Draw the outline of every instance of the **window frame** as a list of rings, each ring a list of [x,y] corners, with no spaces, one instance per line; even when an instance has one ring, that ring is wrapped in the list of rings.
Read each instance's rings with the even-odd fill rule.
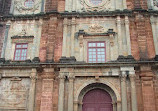
[[[28,43],[17,43],[15,44],[14,57],[14,61],[25,61],[27,59],[28,49]],[[16,49],[17,50],[20,49],[20,59],[19,60],[15,60],[15,59],[16,55],[15,57],[16,53]],[[25,58],[26,56],[25,60],[21,60],[22,55],[21,57],[22,53],[22,50],[25,49],[26,49],[26,54]],[[27,45],[27,48],[17,48],[17,45]]]
[[[88,63],[105,63],[106,61],[106,42],[104,41],[88,41],[87,44],[87,61]],[[90,62],[89,59],[89,49],[92,48],[96,48],[94,49],[103,48],[104,48],[105,58],[104,57],[105,61],[103,62],[98,62],[98,57],[97,59],[98,56],[98,52],[97,54],[98,51],[96,49],[96,60],[95,62],[94,61]],[[104,43],[104,47],[96,47],[98,46],[94,47],[89,47],[89,43]]]

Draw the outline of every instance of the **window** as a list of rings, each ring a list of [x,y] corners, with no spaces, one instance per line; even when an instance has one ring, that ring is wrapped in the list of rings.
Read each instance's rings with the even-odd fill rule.
[[[106,58],[105,55],[105,42],[88,42],[88,62],[91,63],[105,63],[106,60],[104,59]]]
[[[32,0],[25,0],[24,5],[24,6],[28,8],[32,8],[34,5],[34,1]]]
[[[28,44],[26,43],[22,43],[20,44],[16,44],[15,48],[14,59],[14,60],[19,61],[21,61],[26,60],[27,56],[27,52]]]
[[[98,5],[103,2],[102,1],[102,0],[90,0],[90,2],[94,5]]]

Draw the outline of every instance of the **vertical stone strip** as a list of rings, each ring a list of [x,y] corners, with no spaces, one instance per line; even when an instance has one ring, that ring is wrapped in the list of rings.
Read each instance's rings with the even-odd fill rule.
[[[127,9],[127,5],[126,0],[123,0],[123,9]]]
[[[76,1],[78,0],[73,0],[73,4],[72,11],[76,11]]]
[[[77,101],[75,101],[74,104],[74,111],[78,111],[78,106],[79,102]]]
[[[119,55],[123,55],[123,54],[122,51],[123,53],[122,48],[123,50],[122,42],[121,29],[121,20],[120,16],[117,16],[117,21],[116,19],[117,25],[118,35],[118,39],[119,51]]]
[[[36,69],[33,68],[30,76],[31,80],[29,94],[29,101],[28,106],[29,104],[28,111],[34,111],[35,99],[35,87],[37,75]]]
[[[42,0],[41,3],[41,12],[44,12],[44,0]]]
[[[59,98],[58,103],[58,111],[64,111],[64,87],[65,77],[62,75],[59,76],[60,81],[59,86],[59,97],[58,100]]]
[[[157,33],[156,32],[158,28],[157,29],[158,26],[156,25],[157,23],[155,21],[153,16],[152,15],[150,19],[152,28],[154,42],[154,43],[156,55],[158,55],[158,47],[157,40],[158,42],[157,37]]]
[[[71,76],[69,78],[69,89],[68,102],[68,111],[73,111],[73,106],[74,108],[73,104],[73,100],[74,94],[73,95],[74,83],[74,78],[75,77]]]
[[[117,110],[115,111],[121,111],[121,102],[119,101],[117,101]]]
[[[75,46],[74,48],[74,42],[75,30],[75,26],[76,22],[74,17],[73,16],[71,23],[72,26],[71,31],[71,56],[74,56],[74,54],[75,48],[74,50]]]
[[[67,22],[67,18],[64,18],[64,24],[63,22],[64,27],[63,34],[63,41],[62,52],[62,56],[66,56],[67,54],[66,55],[67,51],[67,24],[68,26]]]
[[[121,80],[121,92],[122,106],[122,111],[127,111],[127,97],[126,84],[126,71],[122,71]]]
[[[1,56],[1,58],[4,58],[5,56],[5,52],[7,44],[8,36],[9,31],[10,27],[10,24],[6,24],[5,36],[4,39],[2,51]]]
[[[11,1],[10,14],[12,14],[14,13],[14,0]]]
[[[130,36],[129,25],[129,21],[128,16],[125,16],[125,21],[126,35],[127,45],[128,49],[127,47],[128,53],[128,55],[131,55],[131,45]]]
[[[129,74],[130,81],[131,87],[131,101],[132,105],[131,103],[132,109],[132,111],[138,111],[137,104],[137,100],[136,91],[135,78],[135,72],[134,71],[130,71]]]

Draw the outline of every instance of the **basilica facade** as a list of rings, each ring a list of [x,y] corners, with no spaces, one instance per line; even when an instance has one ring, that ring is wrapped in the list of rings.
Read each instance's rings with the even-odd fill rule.
[[[0,111],[158,111],[158,25],[158,0],[0,0],[0,74]]]

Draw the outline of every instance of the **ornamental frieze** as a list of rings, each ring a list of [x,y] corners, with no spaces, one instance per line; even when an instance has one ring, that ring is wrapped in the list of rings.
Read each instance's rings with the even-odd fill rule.
[[[88,11],[97,11],[110,10],[111,8],[111,0],[81,0],[81,3],[83,6],[84,7],[83,10]]]

